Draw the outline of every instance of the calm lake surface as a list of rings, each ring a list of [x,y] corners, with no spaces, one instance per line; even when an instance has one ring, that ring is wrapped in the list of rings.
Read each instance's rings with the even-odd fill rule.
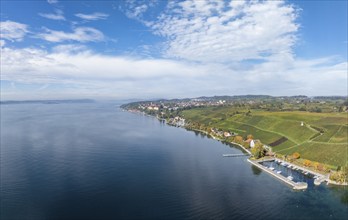
[[[347,188],[322,185],[318,187],[312,186],[305,191],[294,191],[285,184],[254,167],[246,161],[247,157],[225,158],[221,154],[230,153],[241,153],[239,148],[227,145],[194,132],[165,125],[154,118],[122,111],[117,103],[98,103],[52,104],[23,104],[1,105],[1,219],[147,219],[346,219],[348,215],[348,192]]]

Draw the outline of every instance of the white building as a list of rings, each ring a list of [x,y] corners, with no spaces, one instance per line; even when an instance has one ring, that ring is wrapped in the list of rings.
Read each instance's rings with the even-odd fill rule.
[[[251,148],[255,147],[255,143],[254,140],[251,140],[250,142],[250,146]]]

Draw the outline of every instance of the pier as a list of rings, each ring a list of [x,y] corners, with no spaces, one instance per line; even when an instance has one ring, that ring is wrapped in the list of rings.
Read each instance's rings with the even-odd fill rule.
[[[238,157],[247,156],[251,156],[247,154],[224,154],[221,156],[226,157]]]
[[[248,161],[249,162],[257,167],[262,170],[270,174],[284,182],[289,185],[294,189],[296,190],[307,189],[308,185],[307,183],[303,182],[295,182],[291,180],[290,180],[283,176],[279,174],[267,169],[267,168],[260,164],[259,165],[259,161],[251,161],[249,158]]]

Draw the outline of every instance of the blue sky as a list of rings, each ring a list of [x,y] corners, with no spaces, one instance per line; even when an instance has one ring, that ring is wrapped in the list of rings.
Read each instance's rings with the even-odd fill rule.
[[[347,1],[222,1],[218,0],[196,1],[189,0],[181,1],[71,1],[44,0],[40,1],[1,1],[0,27],[1,31],[1,99],[100,98],[126,99],[131,98],[165,98],[225,95],[258,94],[281,95],[347,95]]]

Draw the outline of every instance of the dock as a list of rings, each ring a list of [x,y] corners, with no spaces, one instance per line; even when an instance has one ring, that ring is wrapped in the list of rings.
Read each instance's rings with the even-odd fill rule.
[[[269,170],[265,167],[258,163],[260,162],[256,161],[251,161],[249,158],[248,161],[249,162],[260,169],[268,173],[282,181],[291,186],[293,189],[298,190],[307,189],[308,185],[307,183],[303,182],[295,182],[291,180],[290,180],[283,176],[270,170]]]
[[[226,157],[238,157],[247,156],[251,156],[247,154],[224,154],[221,156]]]
[[[310,174],[314,176],[316,176],[319,178],[315,179],[314,184],[316,185],[320,185],[322,182],[327,181],[328,181],[328,176],[326,176],[322,174],[306,168],[304,167],[299,166],[295,164],[291,163],[291,166],[296,168],[297,170],[301,170]],[[290,163],[283,160],[277,158],[276,161],[277,161],[281,163],[285,163],[290,164]]]

